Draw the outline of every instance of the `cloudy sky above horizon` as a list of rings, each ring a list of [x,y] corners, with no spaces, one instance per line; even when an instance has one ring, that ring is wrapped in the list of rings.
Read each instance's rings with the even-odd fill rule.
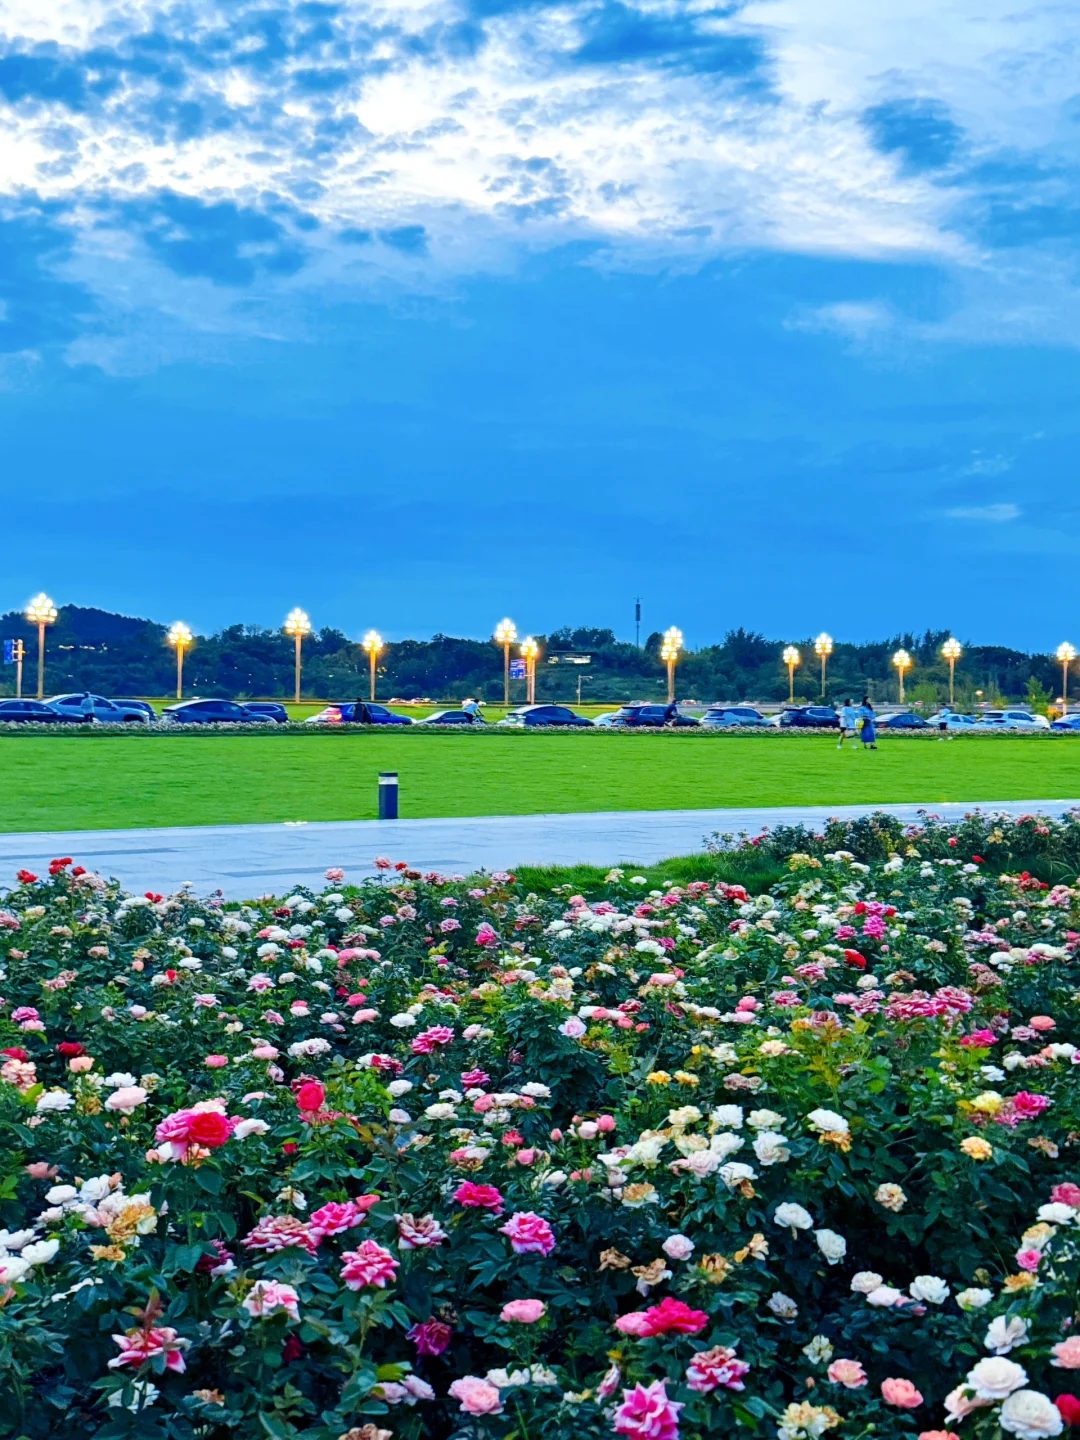
[[[294,604],[349,632],[484,634],[505,611],[530,630],[596,622],[630,635],[636,594],[650,629],[677,622],[695,644],[742,623],[780,638],[822,627],[854,640],[933,624],[979,640],[1046,648],[1071,635],[1072,564],[1080,547],[1076,394],[1080,383],[1080,13],[1073,5],[964,0],[729,0],[428,0],[287,4],[256,0],[8,0],[0,14],[0,419],[9,557],[0,610],[45,587],[58,599],[212,627],[238,619],[272,625]]]

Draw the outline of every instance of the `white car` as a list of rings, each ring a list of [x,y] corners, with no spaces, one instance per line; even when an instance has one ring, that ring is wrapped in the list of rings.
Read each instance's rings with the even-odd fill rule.
[[[939,728],[943,726],[949,729],[964,730],[969,730],[977,728],[979,721],[972,715],[961,714],[946,708],[928,717],[928,724]]]
[[[594,726],[605,728],[611,728],[619,715],[619,711],[613,712],[606,712],[594,717],[592,722]]]
[[[1018,709],[1007,710],[989,710],[983,713],[980,722],[990,727],[1021,731],[1047,730],[1051,727],[1047,717]]]

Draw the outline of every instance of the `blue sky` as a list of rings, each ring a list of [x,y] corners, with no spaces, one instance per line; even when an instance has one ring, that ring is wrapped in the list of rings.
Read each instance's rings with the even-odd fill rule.
[[[638,593],[649,629],[678,623],[694,645],[742,623],[780,638],[826,629],[853,640],[934,624],[974,639],[1044,649],[1080,635],[1072,575],[1080,534],[1076,481],[1080,342],[1080,12],[1070,5],[964,0],[729,0],[439,0],[282,4],[261,0],[7,0],[0,23],[0,488],[9,539],[0,609],[36,593],[211,628],[237,619],[275,625],[294,604],[352,634],[486,633],[504,612],[537,632],[568,623],[608,624],[629,637]]]

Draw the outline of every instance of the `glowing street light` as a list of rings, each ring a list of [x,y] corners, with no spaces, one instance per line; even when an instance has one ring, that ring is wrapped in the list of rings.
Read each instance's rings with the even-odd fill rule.
[[[193,639],[192,630],[183,622],[175,622],[171,627],[167,635],[167,642],[175,647],[177,662],[177,678],[176,697],[179,701],[182,697],[184,651],[192,645]]]
[[[1063,674],[1062,699],[1063,706],[1062,715],[1067,714],[1067,698],[1068,668],[1071,662],[1077,658],[1077,650],[1068,642],[1061,642],[1056,651],[1056,658],[1062,666]]]
[[[37,626],[38,634],[38,658],[37,695],[38,699],[44,699],[44,666],[45,628],[56,621],[58,612],[56,607],[50,598],[43,592],[30,601],[25,612],[25,617],[29,623]]]
[[[502,646],[504,654],[504,706],[508,708],[510,703],[510,648],[517,638],[517,632],[515,624],[508,618],[503,618],[496,627],[494,633],[494,639],[496,643]]]
[[[801,654],[797,647],[790,645],[783,650],[782,659],[788,670],[789,678],[789,703],[794,703],[794,670],[801,662]]]
[[[899,703],[904,704],[904,694],[905,672],[912,668],[913,662],[909,653],[905,649],[899,648],[892,657],[892,662],[899,674]]]
[[[674,668],[683,647],[683,634],[677,627],[671,626],[663,633],[660,651],[660,658],[665,662],[667,669],[667,699],[669,704],[675,700]]]
[[[814,643],[815,654],[820,658],[821,666],[821,694],[824,699],[826,692],[826,669],[828,657],[833,653],[834,644],[833,639],[828,633],[823,631],[819,634]]]
[[[295,639],[295,703],[299,704],[301,689],[301,648],[303,639],[311,633],[312,627],[309,616],[297,606],[287,616],[284,625],[284,632]]]
[[[373,628],[365,634],[361,643],[363,648],[368,652],[370,677],[370,700],[374,703],[376,692],[376,663],[377,657],[382,648],[384,643],[381,636]]]
[[[954,638],[948,638],[943,646],[941,653],[948,663],[950,672],[949,691],[949,703],[951,708],[954,701],[954,689],[955,667],[956,661],[962,656],[962,648],[959,642]]]
[[[539,645],[533,637],[529,636],[525,638],[520,647],[521,658],[525,660],[526,666],[527,690],[527,703],[535,704],[535,668],[540,649]]]

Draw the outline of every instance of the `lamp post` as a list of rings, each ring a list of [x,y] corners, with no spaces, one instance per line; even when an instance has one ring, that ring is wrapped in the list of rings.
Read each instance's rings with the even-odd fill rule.
[[[788,669],[789,681],[789,703],[794,704],[794,670],[801,662],[801,654],[797,647],[789,645],[784,650],[782,656],[783,662]]]
[[[1070,663],[1076,659],[1078,651],[1068,642],[1061,642],[1056,651],[1056,658],[1062,666],[1063,675],[1062,696],[1062,715],[1067,715],[1067,695],[1068,671]]]
[[[671,626],[663,634],[660,652],[660,658],[665,662],[667,670],[667,700],[669,704],[675,700],[674,669],[683,646],[683,634],[676,626]]]
[[[820,658],[821,666],[821,695],[823,700],[826,694],[826,669],[828,657],[833,653],[834,643],[832,637],[826,632],[821,632],[814,642],[815,653]]]
[[[175,622],[171,627],[167,635],[167,641],[176,648],[177,668],[177,678],[176,697],[178,701],[182,697],[184,651],[191,646],[193,637],[190,628],[183,622]]]
[[[527,703],[535,704],[535,671],[536,661],[539,654],[539,645],[533,637],[529,636],[521,643],[520,654],[526,663],[527,693]]]
[[[372,629],[365,634],[361,643],[364,649],[368,652],[369,660],[370,686],[370,700],[374,702],[376,694],[376,662],[377,656],[383,647],[383,641],[379,633]]]
[[[48,596],[42,592],[29,602],[25,614],[27,621],[37,626],[38,642],[37,699],[44,699],[44,669],[45,627],[55,622],[57,615],[57,608]]]
[[[899,678],[899,696],[900,704],[904,703],[905,672],[911,668],[913,663],[910,655],[905,649],[901,648],[893,654],[892,661],[898,672]]]
[[[294,702],[299,704],[301,691],[301,649],[303,638],[311,632],[312,627],[308,615],[297,606],[287,615],[284,627],[285,633],[295,639],[295,689]]]
[[[496,627],[494,633],[494,639],[496,643],[502,646],[504,654],[504,707],[509,708],[510,700],[510,648],[517,638],[516,625],[508,618],[504,618]]]
[[[942,648],[942,655],[948,661],[950,674],[949,687],[949,704],[951,709],[954,701],[955,664],[962,654],[962,648],[959,642],[954,638],[948,638]]]

